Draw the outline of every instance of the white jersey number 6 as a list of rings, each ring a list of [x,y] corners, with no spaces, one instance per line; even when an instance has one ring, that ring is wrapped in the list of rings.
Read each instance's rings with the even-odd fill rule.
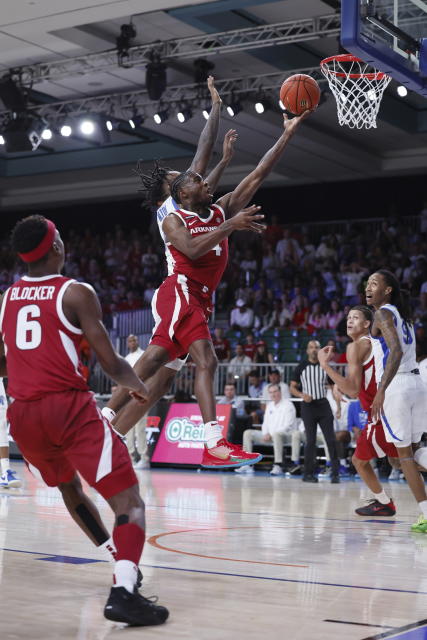
[[[16,343],[19,349],[24,350],[36,349],[40,345],[42,335],[41,326],[38,321],[33,319],[40,317],[41,313],[40,308],[36,305],[26,305],[20,309],[17,315],[16,340]]]

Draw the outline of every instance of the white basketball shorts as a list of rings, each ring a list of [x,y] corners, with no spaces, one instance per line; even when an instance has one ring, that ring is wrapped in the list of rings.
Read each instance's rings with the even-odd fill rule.
[[[420,375],[409,373],[397,373],[385,393],[385,399],[381,418],[387,442],[393,443],[397,448],[411,445],[420,441],[422,435],[427,429],[427,388],[422,381]]]

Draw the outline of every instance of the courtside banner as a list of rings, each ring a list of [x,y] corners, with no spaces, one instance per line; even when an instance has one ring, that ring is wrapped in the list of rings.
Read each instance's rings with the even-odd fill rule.
[[[204,427],[198,404],[175,403],[170,406],[165,422],[158,439],[151,460],[155,463],[167,463],[193,465],[201,464],[202,450],[205,442],[204,433]],[[216,409],[218,422],[222,428],[223,434],[226,438],[231,414],[231,405],[217,404]]]

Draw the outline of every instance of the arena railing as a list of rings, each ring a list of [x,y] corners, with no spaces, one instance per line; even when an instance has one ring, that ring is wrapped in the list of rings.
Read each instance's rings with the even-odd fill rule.
[[[214,386],[215,394],[221,397],[224,393],[224,388],[227,383],[232,382],[236,385],[236,390],[238,395],[247,395],[248,389],[248,380],[247,378],[249,371],[257,370],[259,377],[268,382],[268,372],[275,368],[280,371],[282,381],[289,384],[293,371],[299,363],[275,363],[260,363],[248,365],[231,365],[228,363],[220,363],[215,375]],[[192,363],[187,364],[176,374],[168,396],[173,398],[176,394],[194,396],[195,365]],[[98,395],[109,395],[111,392],[111,387],[115,384],[102,370],[98,364],[96,364],[90,380],[91,389]],[[335,365],[342,374],[345,370],[345,365]]]

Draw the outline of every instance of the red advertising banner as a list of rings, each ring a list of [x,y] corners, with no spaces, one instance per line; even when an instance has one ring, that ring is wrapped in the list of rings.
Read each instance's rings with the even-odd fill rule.
[[[151,458],[151,462],[163,463],[197,465],[201,463],[202,451],[205,442],[203,422],[198,404],[174,403],[169,408],[164,425],[161,431]],[[223,434],[226,438],[231,414],[231,405],[219,404],[216,408],[218,422],[222,428]]]

